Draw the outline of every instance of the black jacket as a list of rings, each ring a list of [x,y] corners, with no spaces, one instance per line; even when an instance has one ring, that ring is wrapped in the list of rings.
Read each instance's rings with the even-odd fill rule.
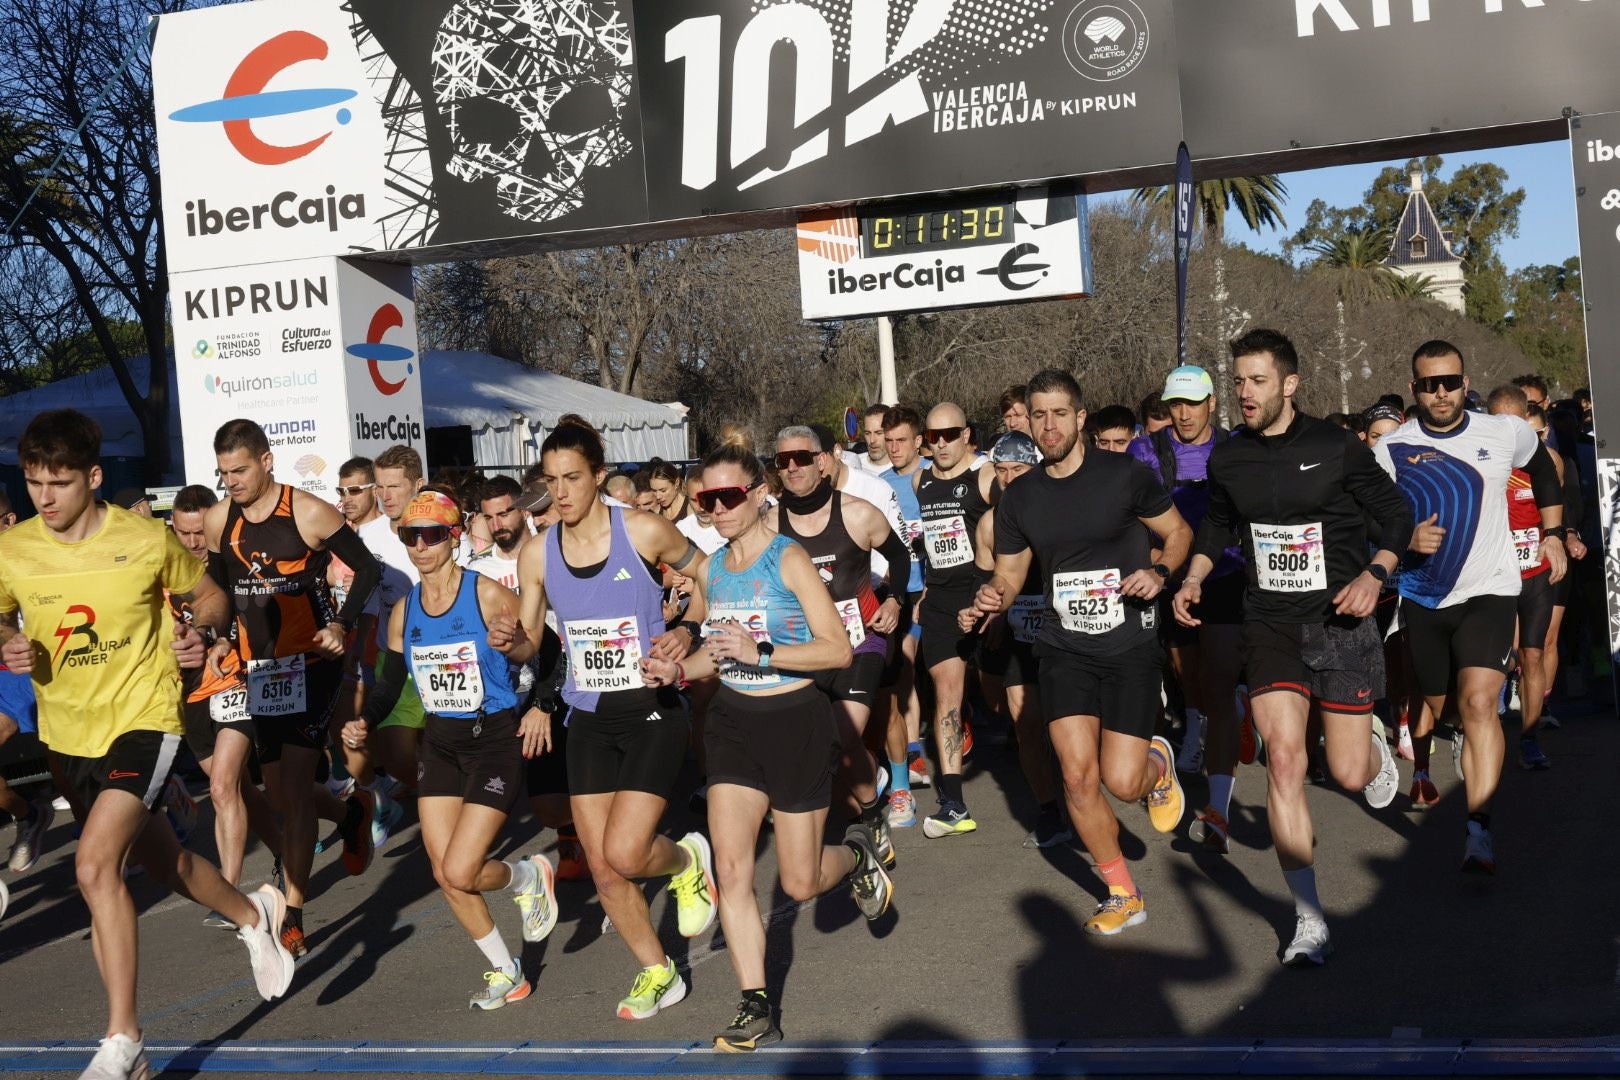
[[[1331,615],[1333,596],[1367,567],[1369,560],[1368,516],[1379,524],[1380,534],[1371,538],[1374,547],[1404,554],[1413,530],[1413,516],[1405,498],[1357,436],[1323,420],[1297,414],[1285,432],[1270,438],[1245,427],[1216,446],[1209,459],[1210,501],[1193,550],[1217,562],[1234,532],[1242,545],[1248,578],[1245,617],[1288,623],[1319,622]],[[1327,589],[1304,592],[1274,592],[1259,590],[1251,525],[1303,525],[1321,524]]]

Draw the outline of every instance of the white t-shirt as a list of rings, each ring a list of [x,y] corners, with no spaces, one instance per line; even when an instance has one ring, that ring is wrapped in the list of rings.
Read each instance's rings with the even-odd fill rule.
[[[515,557],[507,557],[498,546],[493,545],[482,554],[471,556],[464,565],[466,569],[490,578],[498,583],[515,592],[519,590],[518,561]]]
[[[1438,514],[1437,524],[1446,530],[1439,552],[1428,556],[1406,555],[1397,586],[1402,597],[1431,608],[1450,607],[1481,595],[1516,596],[1521,592],[1521,580],[1508,517],[1507,487],[1513,468],[1523,468],[1540,445],[1538,435],[1518,416],[1469,414],[1459,426],[1446,433],[1432,433],[1414,418],[1382,438],[1374,449],[1375,457],[1405,495],[1418,523]]]
[[[726,541],[712,525],[705,526],[700,523],[696,514],[689,514],[675,523],[678,530],[706,555],[711,555],[725,545]]]
[[[873,462],[867,454],[859,454],[857,458],[857,466],[860,471],[876,476],[888,471],[893,467],[886,457],[882,462]]]
[[[420,582],[419,574],[409,557],[408,550],[398,538],[386,516],[380,515],[356,529],[360,538],[382,565],[381,581],[377,591],[384,610],[378,626],[385,626],[395,604],[409,593],[411,587]]]
[[[884,515],[894,533],[904,539],[907,535],[899,500],[894,490],[889,484],[872,473],[848,469],[845,473],[841,491],[848,495],[861,499],[877,507]],[[875,548],[871,555],[873,575],[880,580],[888,574],[888,563]]]

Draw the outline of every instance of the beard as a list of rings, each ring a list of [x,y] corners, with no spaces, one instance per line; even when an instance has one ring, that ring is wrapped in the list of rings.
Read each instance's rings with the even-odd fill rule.
[[[491,537],[494,543],[504,551],[509,551],[516,546],[518,535],[515,530],[501,529],[492,531]]]
[[[1420,402],[1417,406],[1420,419],[1431,428],[1439,428],[1455,423],[1458,419],[1462,409],[1461,401],[1452,403],[1448,406],[1442,406],[1440,411],[1433,407],[1425,407]]]
[[[1259,432],[1268,428],[1279,418],[1285,399],[1280,395],[1268,401],[1258,404],[1256,413],[1252,419],[1245,415],[1244,421],[1245,425],[1252,430]]]
[[[1043,444],[1041,450],[1046,464],[1053,464],[1061,461],[1068,457],[1079,440],[1080,433],[1078,429],[1074,432],[1066,436],[1054,452],[1048,452]]]

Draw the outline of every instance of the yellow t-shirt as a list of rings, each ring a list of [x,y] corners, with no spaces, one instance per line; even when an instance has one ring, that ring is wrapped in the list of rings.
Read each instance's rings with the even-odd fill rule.
[[[173,627],[164,589],[185,595],[195,588],[207,570],[163,524],[109,505],[101,529],[86,540],[70,543],[56,539],[37,516],[0,534],[0,614],[21,610],[25,631],[37,647],[34,671],[41,741],[57,753],[88,758],[102,757],[120,735],[141,729],[182,735],[180,672],[172,649]]]

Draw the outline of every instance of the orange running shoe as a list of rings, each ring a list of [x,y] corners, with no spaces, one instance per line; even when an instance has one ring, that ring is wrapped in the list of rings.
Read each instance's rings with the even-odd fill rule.
[[[557,880],[586,880],[590,878],[590,871],[586,855],[582,844],[575,833],[560,833],[557,850],[558,857]]]
[[[283,927],[281,934],[281,943],[295,961],[307,955],[308,949],[302,927],[288,924]]]

